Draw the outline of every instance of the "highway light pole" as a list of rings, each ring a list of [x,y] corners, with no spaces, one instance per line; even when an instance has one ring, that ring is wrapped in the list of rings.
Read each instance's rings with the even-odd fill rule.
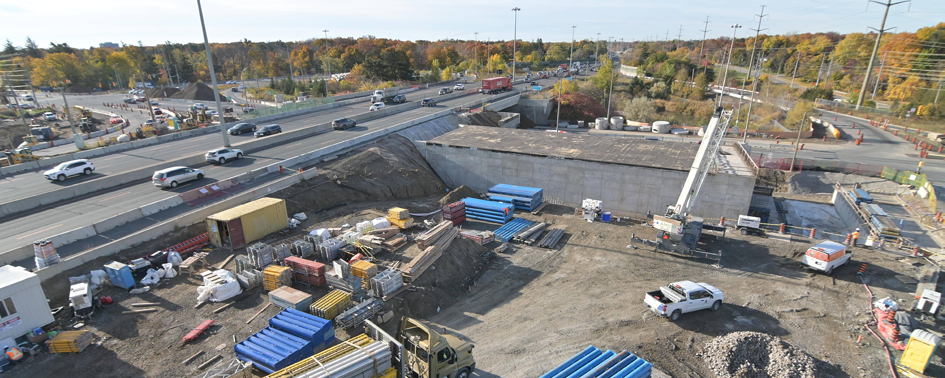
[[[737,34],[737,29],[741,28],[742,26],[738,24],[735,24],[730,27],[733,29],[733,37],[730,46],[728,59],[722,82],[721,95],[720,93],[718,107],[721,107],[721,103],[723,98],[725,94],[726,83],[727,79],[727,74],[730,66],[732,53],[734,46],[735,38],[736,32]]]
[[[331,67],[330,46],[328,45],[329,39],[328,41],[328,37],[327,33],[328,31],[327,29],[322,31],[325,33],[326,43],[326,55],[328,62],[328,77],[325,84],[326,90],[326,97],[328,97],[329,96],[328,85],[331,79]]]
[[[574,37],[574,33],[576,26],[572,26],[572,40],[570,49],[569,60],[569,67],[568,65],[569,72],[572,68],[573,64],[573,55]]]
[[[595,66],[599,66],[599,44],[600,34],[602,33],[596,33],[597,35],[597,39],[595,43]]]
[[[221,104],[220,95],[215,74],[212,55],[207,36],[200,0],[197,0],[198,9],[205,46],[208,62],[208,66],[210,73],[217,110],[220,118],[219,126],[223,140],[223,147],[230,147],[227,130],[224,126],[224,122],[225,118]]]
[[[883,34],[887,29],[884,28],[890,6],[897,5],[911,0],[906,0],[893,3],[891,0],[887,0],[886,4],[874,0],[870,0],[870,2],[884,5],[886,9],[879,29],[873,29],[877,30],[878,34],[875,40],[874,45],[867,68],[865,77],[861,87],[855,109],[859,110],[864,100],[866,91],[868,87],[868,82],[870,81],[872,70],[875,60],[880,42]]]
[[[513,62],[511,72],[512,70],[512,80],[513,86],[515,81],[516,61],[516,53],[517,31],[517,13],[522,9],[515,7],[511,9],[514,13],[514,18],[513,41]]]
[[[478,49],[479,44],[478,41],[478,32],[474,32],[476,42],[475,45],[475,51],[474,55],[475,61],[475,69],[477,80],[480,76],[479,72],[479,68]]]

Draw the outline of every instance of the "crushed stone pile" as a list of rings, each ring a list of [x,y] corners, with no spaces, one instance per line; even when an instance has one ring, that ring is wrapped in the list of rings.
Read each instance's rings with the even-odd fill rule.
[[[174,94],[178,93],[180,90],[174,87],[157,87],[146,90],[147,94],[149,98],[173,98]],[[212,98],[212,92],[211,95]]]
[[[214,101],[215,99],[213,89],[201,82],[190,84],[170,97],[171,98],[204,101]],[[219,99],[222,101],[228,101],[225,96],[221,94]]]
[[[720,378],[814,378],[822,376],[818,370],[817,363],[811,356],[787,343],[777,337],[757,332],[734,332],[711,340],[706,344],[703,357],[709,367]]]

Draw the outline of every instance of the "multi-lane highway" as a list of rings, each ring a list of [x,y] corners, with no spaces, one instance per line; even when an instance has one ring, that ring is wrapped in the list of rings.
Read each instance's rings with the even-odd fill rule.
[[[434,108],[421,108],[418,104],[423,97],[436,97],[437,87],[407,94],[408,103],[395,106],[416,107],[408,111],[361,123],[357,127],[342,131],[331,131],[292,141],[248,154],[241,160],[222,165],[202,166],[208,177],[170,191],[163,191],[153,186],[148,179],[94,193],[3,219],[0,228],[0,245],[15,247],[46,237],[88,225],[140,206],[174,196],[181,192],[233,176],[364,134],[437,112],[449,107],[473,101],[480,95],[476,94],[444,101]],[[88,177],[67,180],[64,184],[47,182],[38,171],[0,178],[0,196],[23,196],[84,180],[108,180],[108,175],[139,168],[166,160],[192,154],[199,154],[219,146],[221,139],[217,133],[130,150],[91,159],[97,166],[96,173]],[[286,131],[327,123],[334,119],[366,112],[367,103],[362,103],[285,119],[278,122]],[[239,149],[239,143],[253,137],[247,134],[241,136],[231,136],[231,144]],[[539,85],[550,85],[554,80],[546,78]],[[478,89],[476,85],[467,84],[466,89]]]

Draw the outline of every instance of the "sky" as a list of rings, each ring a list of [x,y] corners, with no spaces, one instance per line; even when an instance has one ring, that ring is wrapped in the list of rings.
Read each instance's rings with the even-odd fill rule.
[[[819,32],[869,32],[868,27],[879,28],[885,7],[865,0],[791,0],[778,2],[747,0],[717,0],[713,1],[671,0],[507,1],[481,0],[456,3],[421,0],[302,1],[297,0],[203,0],[202,4],[209,40],[213,42],[258,41],[297,41],[324,36],[327,29],[329,37],[354,37],[369,36],[407,40],[476,39],[476,31],[480,40],[511,40],[515,32],[520,40],[570,41],[572,32],[577,40],[614,37],[628,41],[676,39],[680,32],[682,40],[700,40],[708,17],[707,38],[732,35],[732,24],[742,24],[736,36],[743,37],[754,34],[762,4],[766,5],[761,28],[768,34]],[[17,0],[0,0],[0,39],[7,39],[22,47],[28,35],[41,47],[49,47],[49,42],[66,43],[74,47],[87,48],[103,42],[154,45],[167,41],[182,43],[203,41],[196,1],[180,0],[157,1],[145,0],[120,1],[110,0],[39,0],[32,2]],[[913,31],[945,21],[945,0],[915,0],[890,8],[886,26],[896,32]],[[517,27],[512,7],[518,7]]]

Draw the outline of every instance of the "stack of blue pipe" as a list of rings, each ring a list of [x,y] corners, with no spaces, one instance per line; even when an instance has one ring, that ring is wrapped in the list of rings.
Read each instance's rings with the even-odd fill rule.
[[[521,218],[514,218],[509,222],[497,229],[494,233],[496,240],[503,242],[507,242],[512,239],[515,234],[530,226],[534,223]]]
[[[543,190],[540,188],[535,188],[503,184],[499,184],[490,188],[487,195],[490,200],[509,203],[513,204],[516,209],[532,211],[538,207],[543,202]]]
[[[240,360],[251,362],[258,368],[270,374],[291,365],[324,349],[335,340],[335,333],[331,321],[289,308],[281,312],[269,320],[269,326],[239,343],[234,347],[237,356]]]
[[[466,198],[461,201],[465,204],[467,218],[475,219],[505,224],[512,218],[514,212],[514,208],[511,204],[493,201],[489,201],[471,198]]]
[[[542,378],[647,378],[651,377],[652,364],[625,350],[619,353],[608,350],[604,351],[592,346],[590,346],[584,350],[552,370],[539,377]]]

